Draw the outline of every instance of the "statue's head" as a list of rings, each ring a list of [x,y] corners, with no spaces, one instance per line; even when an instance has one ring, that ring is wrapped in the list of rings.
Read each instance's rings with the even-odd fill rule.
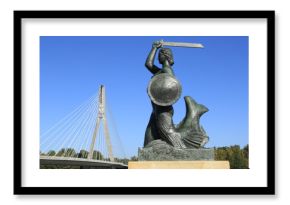
[[[175,64],[174,63],[173,56],[171,49],[167,48],[161,48],[159,52],[159,56],[158,57],[160,64],[162,64],[167,60],[170,64],[171,65]]]

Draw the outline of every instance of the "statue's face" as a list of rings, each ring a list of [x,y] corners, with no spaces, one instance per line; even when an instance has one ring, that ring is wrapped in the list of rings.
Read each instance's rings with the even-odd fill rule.
[[[171,49],[167,48],[163,48],[159,51],[159,55],[158,57],[160,64],[162,64],[167,60],[170,64],[171,65],[175,64],[174,63],[173,59],[173,55]]]

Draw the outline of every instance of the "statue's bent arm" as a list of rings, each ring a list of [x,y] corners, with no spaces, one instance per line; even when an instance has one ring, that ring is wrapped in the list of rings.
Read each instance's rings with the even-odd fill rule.
[[[149,71],[153,74],[156,74],[159,70],[160,72],[160,68],[158,68],[158,67],[154,65],[154,61],[156,53],[158,48],[154,46],[153,46],[146,60],[145,65]]]

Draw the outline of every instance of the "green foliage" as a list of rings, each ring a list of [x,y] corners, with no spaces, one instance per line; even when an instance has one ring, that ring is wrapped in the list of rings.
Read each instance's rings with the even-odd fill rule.
[[[53,150],[51,150],[47,152],[46,155],[47,156],[55,156],[56,154],[57,153]]]
[[[123,163],[124,164],[128,165],[128,163],[129,159],[125,158],[115,158],[115,162]]]
[[[232,145],[234,146],[224,147],[220,147],[214,148],[215,150],[215,160],[226,160],[230,162],[230,168],[233,169],[248,169],[249,155],[249,146],[247,145],[243,148],[241,149],[239,145]],[[58,151],[52,150],[51,150],[46,153],[40,152],[40,155],[45,156],[54,156],[71,157],[84,158],[88,158],[88,156],[89,152],[85,150],[80,150],[79,154],[72,148],[63,148]],[[128,161],[138,161],[138,157],[134,156],[133,155],[130,159],[124,158],[115,158],[115,162],[120,162],[124,164],[128,164]],[[100,151],[96,150],[94,150],[93,155],[93,159],[101,160],[105,160],[109,161],[109,159],[106,159]],[[51,169],[56,168],[74,168],[76,167],[63,166],[59,165],[57,166],[51,165],[47,165],[45,166],[41,166],[41,168],[47,168]]]
[[[65,148],[63,148],[57,152],[56,156],[64,156],[65,152],[66,152]]]
[[[93,159],[101,160],[105,159],[104,158],[101,152],[96,150],[94,150],[93,155]]]
[[[233,145],[235,146],[225,147],[221,147],[215,148],[215,160],[228,160],[230,163],[230,168],[233,169],[248,169],[248,154],[249,150],[248,149],[248,145],[246,145],[242,150],[239,145]]]
[[[134,156],[133,155],[130,159],[130,161],[138,161],[138,157]]]
[[[79,158],[88,158],[88,156],[89,152],[85,150],[80,150],[80,151],[77,156]]]
[[[77,154],[73,148],[68,148],[68,150],[67,148],[64,156],[67,157],[76,157],[77,155]]]

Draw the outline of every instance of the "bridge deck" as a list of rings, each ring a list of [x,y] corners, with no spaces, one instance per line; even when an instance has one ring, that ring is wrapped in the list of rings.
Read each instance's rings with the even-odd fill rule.
[[[119,169],[126,169],[129,167],[126,165],[121,163],[115,162],[106,161],[90,159],[79,158],[65,157],[58,157],[52,156],[54,157],[46,156],[40,156],[40,165],[65,165],[78,166],[86,168],[100,168]]]

